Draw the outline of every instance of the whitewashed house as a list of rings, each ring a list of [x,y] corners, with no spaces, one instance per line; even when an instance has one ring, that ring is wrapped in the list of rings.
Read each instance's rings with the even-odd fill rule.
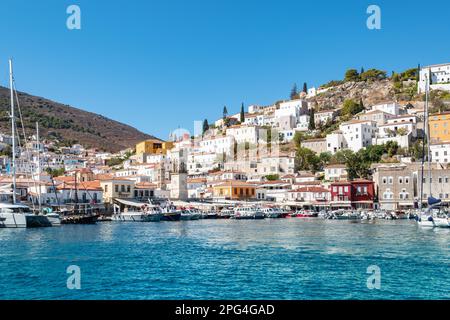
[[[435,90],[440,89],[438,90],[450,91],[450,63],[445,64],[439,64],[422,67],[420,71],[420,77],[418,85],[418,93],[424,93],[426,89],[427,76],[430,82],[430,89]]]
[[[340,125],[340,130],[343,134],[347,143],[348,149],[357,152],[361,149],[366,147],[372,144],[372,138],[375,137],[377,129],[376,123],[372,121],[356,120],[351,121],[347,122]]]

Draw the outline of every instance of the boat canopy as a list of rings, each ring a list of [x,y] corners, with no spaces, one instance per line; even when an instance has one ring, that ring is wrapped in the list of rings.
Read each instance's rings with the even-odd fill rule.
[[[142,208],[140,207],[147,206],[154,207],[154,205],[150,205],[149,203],[145,203],[132,200],[118,199],[114,199],[114,200],[124,205],[133,207],[137,207]]]
[[[437,199],[433,197],[428,197],[428,203],[430,206],[433,205],[440,203],[442,201],[439,199]]]

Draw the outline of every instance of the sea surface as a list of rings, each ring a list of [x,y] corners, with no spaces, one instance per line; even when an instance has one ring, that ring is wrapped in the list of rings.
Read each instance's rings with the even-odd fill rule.
[[[450,299],[450,229],[421,229],[412,221],[391,221],[359,222],[292,218],[254,221],[218,220],[150,223],[123,223],[105,222],[89,226],[66,226],[43,229],[0,229],[0,299],[238,299]],[[80,267],[80,289],[69,289],[67,269],[71,264]],[[375,282],[379,284],[379,289],[373,287]],[[69,283],[74,284],[74,274]]]

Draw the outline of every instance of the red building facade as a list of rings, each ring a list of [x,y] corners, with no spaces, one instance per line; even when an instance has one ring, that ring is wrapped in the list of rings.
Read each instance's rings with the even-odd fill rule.
[[[373,209],[374,203],[374,182],[369,180],[355,180],[351,181],[341,181],[332,183],[330,187],[331,196],[330,207],[333,209],[356,209],[360,208],[369,209]]]

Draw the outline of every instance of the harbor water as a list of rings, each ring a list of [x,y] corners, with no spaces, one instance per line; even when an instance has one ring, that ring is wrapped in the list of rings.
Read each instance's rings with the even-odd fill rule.
[[[106,222],[95,225],[70,225],[57,228],[29,229],[0,229],[0,299],[283,299],[450,299],[450,229],[420,229],[412,220],[387,221],[346,221],[291,218],[253,221],[221,220],[209,220],[151,223],[120,223]],[[70,276],[66,271],[69,266],[80,267],[80,289],[69,289],[67,283]],[[379,289],[368,286],[374,269],[378,270]]]

